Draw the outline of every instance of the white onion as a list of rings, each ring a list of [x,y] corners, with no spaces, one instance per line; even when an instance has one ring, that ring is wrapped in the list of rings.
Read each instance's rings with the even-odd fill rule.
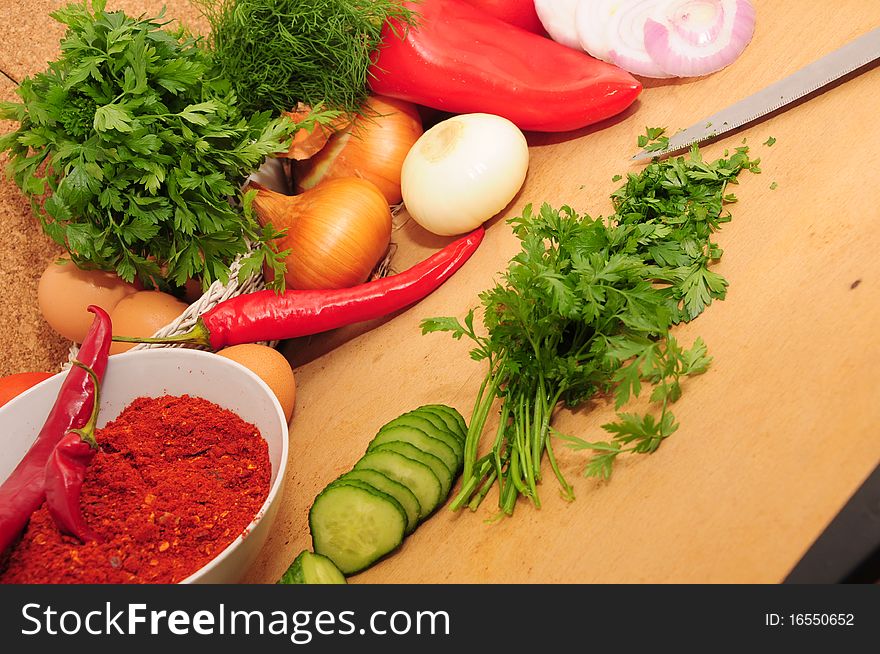
[[[579,0],[575,14],[575,26],[581,47],[592,56],[607,62],[611,61],[609,50],[608,28],[611,18],[622,4],[626,4],[626,0]]]
[[[523,134],[511,121],[495,115],[477,113],[458,115],[441,122],[425,132],[410,150],[403,163],[401,182],[403,199],[410,216],[424,228],[438,235],[453,235],[469,232],[502,210],[513,198],[524,183],[529,161],[528,145]]]
[[[581,47],[593,56],[614,63],[632,73],[646,77],[697,76],[717,71],[733,62],[743,51],[751,39],[755,25],[755,10],[750,0],[580,0],[575,13],[575,25]]]
[[[581,45],[575,23],[575,12],[580,0],[534,0],[535,10],[544,28],[553,40],[570,48],[581,49]]]
[[[645,24],[645,49],[661,69],[670,74],[683,77],[709,74],[727,66],[739,56],[751,40],[755,24],[755,9],[748,0],[690,0],[677,3],[674,11],[666,15],[666,22],[649,19]]]

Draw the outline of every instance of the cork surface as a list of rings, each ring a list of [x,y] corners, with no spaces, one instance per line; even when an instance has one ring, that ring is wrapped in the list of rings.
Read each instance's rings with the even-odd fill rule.
[[[47,265],[61,253],[61,248],[43,235],[39,222],[32,212],[28,201],[4,173],[0,178],[0,293],[0,341],[2,348],[0,359],[0,376],[28,371],[56,371],[67,358],[69,343],[50,329],[41,316],[37,305],[36,294],[39,277]],[[2,31],[0,42],[0,101],[13,101],[18,99],[14,92],[17,81],[46,69],[47,62],[57,57],[64,27],[50,18],[49,13],[67,4],[60,0],[0,0],[0,24]],[[107,4],[110,9],[120,8],[133,15],[157,15],[163,5],[167,6],[166,17],[179,20],[193,31],[202,33],[204,26],[197,11],[185,0],[112,0]],[[0,121],[0,133],[6,133],[16,126],[11,121]],[[0,153],[0,166],[5,172],[7,157]]]

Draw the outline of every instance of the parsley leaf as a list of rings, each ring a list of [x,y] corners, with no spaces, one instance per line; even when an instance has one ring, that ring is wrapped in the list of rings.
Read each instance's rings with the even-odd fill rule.
[[[271,119],[268,112],[244,116],[237,99],[198,40],[181,31],[165,32],[163,16],[132,18],[119,11],[104,12],[104,2],[92,1],[59,8],[51,16],[68,27],[61,43],[61,56],[44,71],[24,80],[16,90],[22,102],[0,105],[0,114],[19,123],[18,129],[0,138],[0,149],[9,152],[9,174],[29,198],[46,234],[69,251],[76,264],[114,271],[129,282],[139,277],[147,286],[179,286],[191,277],[199,278],[205,288],[215,279],[227,280],[231,262],[253,243],[258,246],[244,263],[247,272],[260,270],[264,264],[279,272],[284,260],[268,246],[277,233],[262,226],[233,200],[240,196],[240,183],[270,155],[286,150],[293,131],[333,117],[328,113],[314,112],[307,123],[296,124],[287,118]],[[283,283],[283,274],[275,274],[276,283]]]

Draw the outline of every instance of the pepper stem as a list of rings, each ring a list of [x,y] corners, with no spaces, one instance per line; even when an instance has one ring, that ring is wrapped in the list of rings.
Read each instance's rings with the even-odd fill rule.
[[[149,337],[131,337],[114,335],[111,341],[118,342],[156,344],[188,344],[211,347],[210,334],[203,322],[199,319],[191,330],[182,334],[171,336],[157,338]]]
[[[100,383],[94,370],[88,366],[77,360],[73,360],[72,365],[83,369],[89,376],[94,386],[94,394],[92,411],[88,421],[82,428],[76,429],[70,429],[67,433],[76,433],[86,442],[95,449],[99,449],[95,436],[96,427],[98,416],[100,400]]]

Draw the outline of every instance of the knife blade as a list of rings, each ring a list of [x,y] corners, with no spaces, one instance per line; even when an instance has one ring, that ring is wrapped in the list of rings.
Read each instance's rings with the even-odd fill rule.
[[[880,26],[781,80],[671,136],[665,149],[654,152],[643,150],[631,158],[635,161],[656,157],[660,158],[689,147],[695,143],[719,136],[781,109],[787,105],[824,87],[880,58]]]

